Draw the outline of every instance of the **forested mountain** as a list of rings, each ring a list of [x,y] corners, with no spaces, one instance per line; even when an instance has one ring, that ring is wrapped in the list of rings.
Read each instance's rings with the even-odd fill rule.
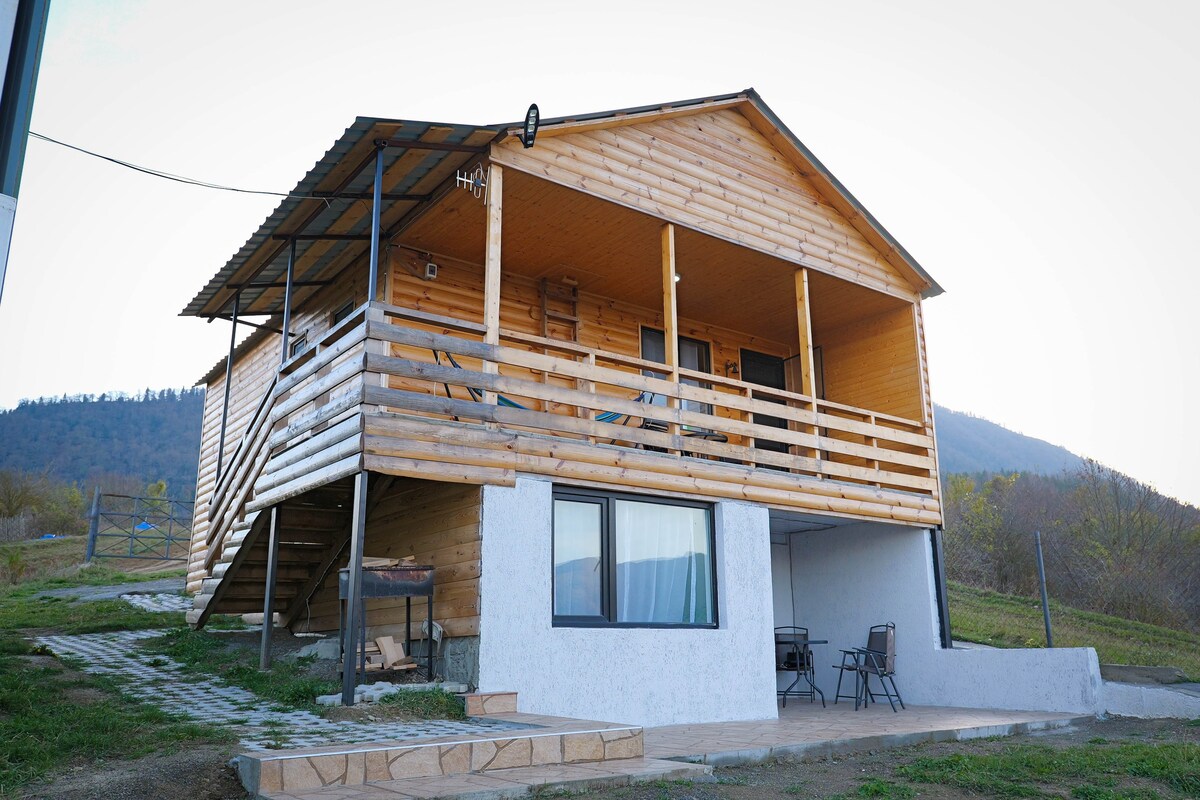
[[[990,421],[936,405],[935,418],[940,469],[944,473],[1011,472],[1030,472],[1043,475],[1054,475],[1078,469],[1083,463],[1083,459],[1062,447],[1014,432]]]
[[[16,408],[0,412],[0,470],[47,475],[79,485],[86,492],[98,483],[106,491],[129,492],[159,480],[166,482],[169,497],[190,498],[194,493],[204,392],[200,389],[147,391],[135,396],[115,395],[79,396],[22,401]]]

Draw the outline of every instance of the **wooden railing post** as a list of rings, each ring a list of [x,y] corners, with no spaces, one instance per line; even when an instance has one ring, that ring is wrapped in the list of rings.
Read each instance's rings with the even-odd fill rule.
[[[500,329],[501,255],[502,233],[503,168],[493,163],[489,168],[487,190],[484,292],[484,343],[491,346],[499,345]],[[483,373],[496,374],[499,368],[493,360],[483,360]],[[484,389],[482,402],[495,405],[497,401],[496,392]]]
[[[810,297],[807,268],[801,268],[795,271],[795,286],[797,317],[799,336],[799,357],[801,373],[801,382],[800,393],[814,399],[811,407],[814,417],[814,423],[811,427],[811,433],[819,439],[820,435],[820,427],[815,423],[818,412],[815,384],[815,371],[810,306]],[[813,457],[819,460],[822,456],[819,447],[812,450]]]
[[[679,381],[679,360],[678,331],[676,253],[674,227],[670,222],[662,225],[661,236],[662,280],[663,292],[663,316],[665,355],[664,362],[667,368],[668,379],[678,387]],[[672,436],[679,436],[679,426],[672,420],[668,420],[667,429]],[[678,409],[681,404],[677,397],[666,397],[666,403],[669,408]],[[671,453],[678,454],[678,450],[671,449]]]

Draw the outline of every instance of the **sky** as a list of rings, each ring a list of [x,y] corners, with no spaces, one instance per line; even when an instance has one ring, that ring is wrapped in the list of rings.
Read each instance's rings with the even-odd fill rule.
[[[1100,460],[1181,499],[1200,505],[1200,426],[1193,411],[1200,390],[1200,272],[1194,234],[1200,214],[1200,50],[1189,41],[1200,27],[1200,4],[1192,2],[742,2],[438,3],[53,0],[31,127],[36,132],[139,164],[230,186],[289,191],[357,115],[485,124],[519,119],[531,101],[548,117],[712,95],[754,87],[781,118],[947,291],[924,304],[932,389],[936,401]],[[189,386],[224,355],[229,325],[177,314],[273,210],[277,199],[171,184],[35,140],[29,142],[0,317],[0,409],[30,397]]]

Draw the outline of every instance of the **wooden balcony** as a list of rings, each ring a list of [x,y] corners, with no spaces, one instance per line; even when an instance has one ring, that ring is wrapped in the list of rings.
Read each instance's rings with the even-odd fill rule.
[[[441,481],[512,484],[518,473],[545,475],[559,482],[718,499],[741,499],[780,508],[932,526],[941,522],[932,434],[924,423],[680,368],[679,376],[702,384],[677,383],[647,373],[663,371],[663,364],[503,329],[498,344],[485,344],[481,324],[372,302],[328,333],[314,348],[283,366],[263,410],[265,454],[230,467],[256,477],[246,510],[259,510],[361,469]],[[785,421],[786,428],[763,424],[763,416]]]

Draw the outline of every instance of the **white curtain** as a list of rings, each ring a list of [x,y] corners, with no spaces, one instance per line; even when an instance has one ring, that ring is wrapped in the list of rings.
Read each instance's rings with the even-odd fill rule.
[[[713,622],[712,581],[712,565],[707,513],[704,509],[620,500],[615,502],[616,596],[617,621],[668,624],[703,624]]]

